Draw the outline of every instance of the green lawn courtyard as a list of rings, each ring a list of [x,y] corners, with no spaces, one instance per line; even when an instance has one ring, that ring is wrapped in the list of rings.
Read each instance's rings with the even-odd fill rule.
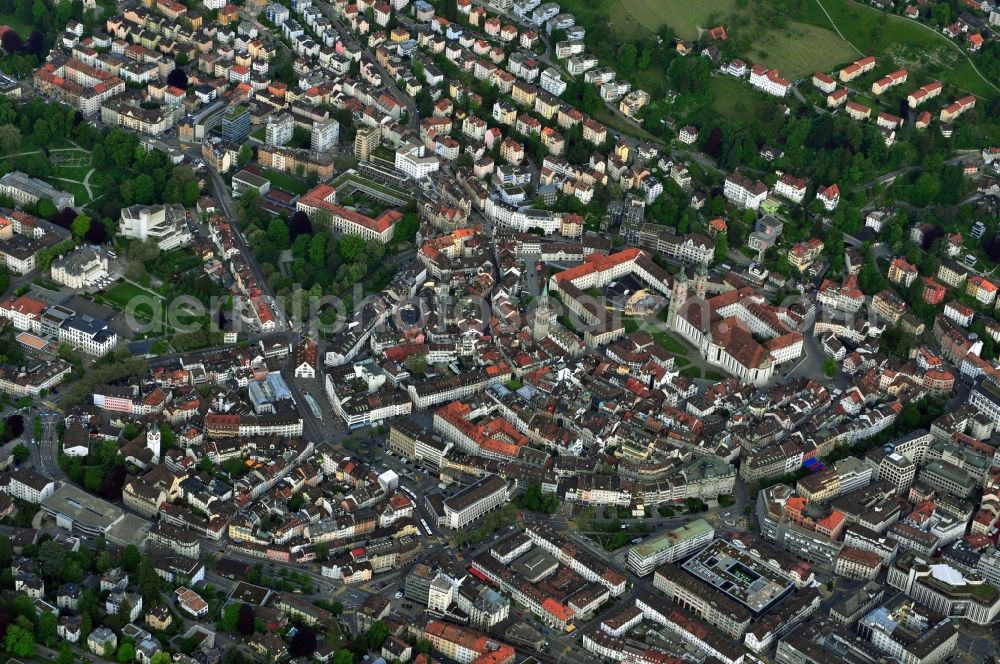
[[[306,181],[287,173],[270,170],[266,170],[263,175],[271,184],[273,188],[280,189],[289,193],[296,194],[303,194],[308,191],[310,187]]]
[[[158,295],[128,282],[122,281],[101,293],[102,298],[110,304],[124,311],[129,305],[129,303],[138,298],[149,299],[147,298],[163,299]]]

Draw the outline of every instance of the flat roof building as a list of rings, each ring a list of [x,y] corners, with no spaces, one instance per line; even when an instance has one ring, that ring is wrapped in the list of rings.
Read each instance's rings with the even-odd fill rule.
[[[145,538],[151,524],[143,519],[130,514],[126,515],[122,509],[107,501],[68,484],[63,484],[48,497],[41,501],[41,507],[56,520],[57,525],[72,532],[81,532],[92,535],[104,535],[111,541],[121,544],[137,544]]]
[[[511,569],[526,579],[533,584],[537,583],[554,572],[558,566],[558,560],[540,548],[535,548],[515,560],[511,565]]]
[[[224,139],[233,142],[240,142],[246,138],[251,132],[251,115],[249,106],[245,105],[239,105],[229,109],[222,118],[221,127],[221,132]]]
[[[489,511],[505,503],[508,498],[508,492],[507,481],[496,475],[487,475],[453,496],[444,500],[444,507],[446,526],[455,529],[461,528],[477,519]]]
[[[747,551],[739,548],[727,541],[718,539],[681,565],[683,569],[722,592],[751,611],[756,616],[762,615],[794,589],[794,581]]]
[[[20,204],[34,204],[42,199],[49,200],[58,209],[74,207],[75,199],[73,194],[58,190],[42,180],[31,177],[20,171],[12,171],[0,177],[0,194],[8,196]]]
[[[699,519],[671,531],[650,537],[644,542],[629,549],[626,563],[629,569],[641,576],[649,575],[657,566],[683,558],[711,542],[715,533],[714,529],[705,519]]]
[[[125,516],[123,510],[104,500],[65,483],[50,496],[41,502],[43,509],[56,518],[57,525],[70,531],[77,530],[91,534],[105,534]]]
[[[976,572],[966,573],[948,564],[936,563],[913,551],[905,551],[889,568],[886,581],[889,586],[900,590],[909,597],[937,612],[949,616],[962,616],[973,624],[982,625],[990,624],[1000,618],[1000,590],[985,582],[982,576]]]

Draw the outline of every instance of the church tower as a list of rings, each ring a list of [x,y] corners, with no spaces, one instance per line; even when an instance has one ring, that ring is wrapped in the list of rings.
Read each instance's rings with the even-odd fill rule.
[[[546,281],[541,294],[536,302],[536,306],[533,314],[532,327],[532,337],[535,342],[539,342],[548,336],[552,315],[552,311],[550,305],[548,289],[548,284]]]
[[[146,431],[146,447],[152,451],[154,457],[157,461],[161,458],[160,454],[161,450],[161,434],[158,428],[150,424],[150,428]]]
[[[695,278],[695,293],[697,298],[704,301],[706,298],[708,275],[707,267],[703,264],[698,266]]]
[[[676,318],[680,308],[688,298],[688,281],[684,271],[679,271],[675,278],[671,299],[669,303],[667,322],[668,329],[672,330],[676,329]]]

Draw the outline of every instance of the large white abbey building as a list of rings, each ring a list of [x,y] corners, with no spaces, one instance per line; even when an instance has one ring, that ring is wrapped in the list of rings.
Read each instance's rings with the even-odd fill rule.
[[[770,305],[764,297],[749,288],[732,290],[707,299],[708,274],[704,267],[699,267],[692,281],[682,272],[675,277],[667,320],[668,326],[698,350],[710,365],[716,366],[746,382],[761,385],[771,380],[777,365],[800,357],[803,349],[803,335],[795,329],[801,321],[799,316],[785,308]],[[757,338],[767,339],[762,344]]]

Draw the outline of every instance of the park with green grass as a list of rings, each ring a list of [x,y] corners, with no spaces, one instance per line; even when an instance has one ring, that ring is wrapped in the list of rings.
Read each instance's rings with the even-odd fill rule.
[[[723,25],[729,33],[728,45],[748,61],[779,69],[783,77],[792,80],[806,76],[815,71],[831,71],[868,53],[885,60],[894,68],[905,68],[927,80],[936,79],[986,99],[1000,94],[1000,82],[990,80],[975,69],[968,55],[962,48],[931,27],[854,0],[660,0],[565,0],[561,5],[576,16],[579,23],[591,30],[609,30],[618,41],[643,41],[655,36],[664,25],[680,38],[695,41],[709,28]],[[654,91],[665,70],[654,60],[647,67],[640,67],[630,79],[637,86]],[[717,111],[728,115],[733,109],[724,103]]]
[[[307,192],[310,188],[308,182],[291,174],[283,172],[271,170],[267,170],[263,173],[263,177],[268,180],[273,188],[282,190],[289,193],[301,195]]]
[[[854,59],[857,55],[852,46],[839,37],[830,25],[804,20],[784,20],[777,22],[760,18],[759,2],[746,3],[735,0],[609,0],[568,0],[564,5],[585,26],[598,24],[601,17],[606,17],[613,34],[621,40],[643,40],[655,35],[664,25],[680,38],[692,41],[699,39],[704,31],[720,25],[725,26],[751,61],[778,68],[786,78],[796,78],[820,69],[824,70]],[[640,76],[634,83],[648,90],[652,86]],[[649,76],[654,76],[659,67],[646,68]]]
[[[137,298],[150,299],[148,298],[161,299],[159,295],[138,286],[132,283],[123,281],[106,290],[102,294],[102,298],[108,303],[123,311]]]
[[[694,2],[687,0],[567,0],[562,3],[565,10],[573,12],[578,18],[592,18],[601,13],[608,15],[615,36],[626,39],[641,39],[654,34],[661,25],[668,25],[682,38],[693,40],[698,38],[701,30],[713,27],[712,20],[728,14],[737,6],[736,0],[701,0]]]
[[[40,178],[56,188],[74,194],[76,205],[82,207],[89,206],[103,195],[103,188],[90,180],[96,171],[92,164],[92,152],[70,141],[60,141],[50,146],[40,146],[29,140],[22,139],[15,153],[6,156],[20,159],[31,158],[48,161],[40,167],[46,172]]]
[[[211,310],[214,297],[220,303],[227,294],[224,289],[207,277],[201,269],[201,257],[184,248],[161,253],[153,244],[119,239],[115,248],[121,256],[129,256],[124,279],[100,292],[87,296],[92,300],[129,314],[139,321],[150,323],[155,321],[162,323],[142,336],[172,334],[171,344],[176,348],[180,342],[177,337],[205,335],[210,327],[209,317],[206,312]],[[176,296],[189,296],[202,303],[205,308],[175,300]],[[198,333],[185,329],[190,326],[198,327]]]
[[[856,52],[873,55],[890,61],[893,67],[905,68],[928,79],[935,78],[981,97],[990,98],[1000,94],[1000,83],[988,79],[975,70],[972,62],[960,46],[929,26],[901,16],[889,14],[873,7],[850,0],[811,0],[800,18],[806,22],[824,28],[834,28]]]
[[[775,113],[777,104],[775,98],[766,96],[750,88],[745,81],[729,76],[717,76],[710,79],[708,87],[712,94],[712,109],[717,113],[729,119],[736,121],[748,118],[763,119],[770,113]]]
[[[103,194],[103,188],[90,181],[96,170],[92,164],[92,153],[77,146],[49,151],[49,159],[52,164],[52,174],[46,178],[53,186],[74,194],[77,205],[86,206],[91,204],[100,198]]]
[[[777,68],[785,79],[793,80],[809,75],[816,71],[830,70],[842,63],[852,61],[857,57],[856,52],[835,33],[830,29],[795,21],[790,21],[782,28],[776,29],[759,38],[752,40],[752,50],[747,55],[752,61],[770,68]]]

